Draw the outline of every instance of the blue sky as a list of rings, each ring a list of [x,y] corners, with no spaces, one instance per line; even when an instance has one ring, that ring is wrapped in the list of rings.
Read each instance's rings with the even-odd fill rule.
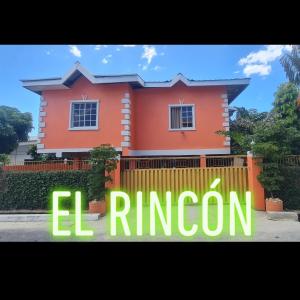
[[[170,80],[179,72],[191,79],[221,79],[251,77],[251,82],[248,88],[233,102],[231,106],[243,106],[247,108],[255,108],[261,111],[270,110],[274,98],[274,94],[279,84],[287,80],[279,61],[280,56],[286,51],[290,51],[290,46],[278,45],[0,45],[0,105],[14,106],[23,112],[32,112],[35,128],[30,135],[37,135],[38,125],[39,95],[24,89],[21,84],[20,79],[34,79],[52,77],[62,77],[77,60],[93,74],[97,75],[138,73],[146,81]]]

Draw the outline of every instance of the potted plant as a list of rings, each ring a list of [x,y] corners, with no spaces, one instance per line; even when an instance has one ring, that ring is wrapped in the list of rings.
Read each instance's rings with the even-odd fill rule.
[[[106,212],[106,205],[105,196],[109,189],[108,190],[107,184],[112,182],[111,172],[117,168],[118,158],[119,154],[114,148],[109,145],[102,145],[95,148],[91,151],[91,161],[92,167],[88,176],[88,196],[90,201],[89,204],[89,213],[99,213],[104,216]]]
[[[260,175],[258,177],[259,180],[270,197],[266,198],[266,211],[283,211],[283,201],[277,197],[280,190],[281,186],[281,184],[284,178],[281,175],[280,168],[278,164],[279,163],[268,162],[270,163],[262,163],[262,171]]]

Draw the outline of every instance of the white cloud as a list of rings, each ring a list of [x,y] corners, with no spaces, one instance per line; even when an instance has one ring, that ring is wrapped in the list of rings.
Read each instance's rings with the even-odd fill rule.
[[[109,63],[110,62],[110,58],[113,56],[110,54],[106,55],[102,60],[102,63],[105,64]]]
[[[70,54],[71,52],[74,56],[78,57],[81,57],[81,52],[76,45],[70,45],[69,48],[70,50]]]
[[[162,52],[158,55],[163,56],[166,54],[163,52]]]
[[[46,54],[49,55],[51,54],[51,51],[46,51]]]
[[[121,49],[120,48],[116,48],[116,51],[121,51]]]
[[[142,68],[142,70],[147,70],[148,66],[146,65],[145,64]]]
[[[102,48],[106,48],[109,46],[105,45],[96,45],[94,49],[97,51],[98,51]]]
[[[240,73],[240,71],[235,71],[234,74],[236,74]]]
[[[136,47],[136,45],[121,45],[124,47]]]
[[[247,76],[253,74],[257,74],[261,76],[269,75],[271,71],[271,63],[277,59],[282,55],[284,51],[291,51],[292,46],[288,45],[269,45],[264,47],[266,48],[256,52],[252,52],[245,57],[239,60],[239,65],[244,66],[243,72]]]
[[[147,59],[148,66],[150,64],[153,58],[153,57],[157,56],[156,48],[153,46],[149,46],[145,45],[144,47],[143,45],[144,51],[142,55],[142,59],[143,58]]]
[[[157,65],[153,68],[154,71],[158,71],[162,69],[162,67]]]
[[[243,71],[246,76],[249,76],[253,74],[257,74],[261,76],[265,76],[270,74],[271,72],[271,65],[257,64],[249,64],[248,66],[247,64]]]

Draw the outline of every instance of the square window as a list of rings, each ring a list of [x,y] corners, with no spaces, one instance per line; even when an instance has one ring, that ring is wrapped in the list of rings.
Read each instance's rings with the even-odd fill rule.
[[[72,103],[71,110],[71,117],[70,124],[71,122],[71,127],[75,128],[86,127],[95,127],[97,122],[97,103],[95,102],[86,102],[84,103]]]
[[[195,127],[194,126],[194,117],[193,113],[194,107],[193,105],[186,105],[182,106],[174,105],[175,106],[170,106],[170,111],[169,109],[170,117],[170,129],[191,128]]]

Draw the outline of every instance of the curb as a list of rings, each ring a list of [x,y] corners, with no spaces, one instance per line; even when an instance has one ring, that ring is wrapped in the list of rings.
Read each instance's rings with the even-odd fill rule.
[[[299,221],[298,218],[298,213],[296,212],[267,212],[267,219],[272,220],[286,220]]]
[[[45,222],[50,221],[50,216],[52,215],[46,214],[9,214],[3,215],[5,214],[0,214],[0,222]],[[85,221],[96,221],[100,219],[100,214],[83,214],[81,218]]]

